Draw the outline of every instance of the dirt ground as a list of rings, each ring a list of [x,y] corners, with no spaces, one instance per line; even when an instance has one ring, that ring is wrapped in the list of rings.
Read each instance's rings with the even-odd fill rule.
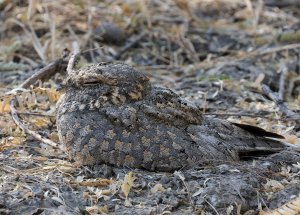
[[[0,192],[0,214],[195,214],[300,214],[300,21],[300,3],[296,0],[281,1],[271,0],[244,1],[236,0],[163,0],[90,1],[11,0],[0,1]],[[250,124],[283,135],[289,148],[281,153],[255,158],[246,157],[240,162],[228,162],[204,163],[191,169],[183,169],[171,173],[151,172],[136,169],[116,168],[105,165],[76,167],[59,147],[37,140],[16,125],[11,115],[12,110],[11,101],[15,99],[17,111],[23,125],[30,130],[55,143],[59,142],[55,123],[56,103],[62,93],[60,89],[64,80],[67,58],[62,58],[64,51],[77,49],[83,50],[79,66],[106,61],[122,61],[149,75],[152,83],[173,89],[182,96],[196,103],[206,116],[226,119],[233,122]],[[19,87],[23,82],[57,59],[62,59],[52,74],[27,87]],[[280,99],[276,102],[261,89],[264,84]]]

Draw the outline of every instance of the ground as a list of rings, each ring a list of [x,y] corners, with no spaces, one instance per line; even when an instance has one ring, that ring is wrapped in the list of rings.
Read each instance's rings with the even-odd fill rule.
[[[297,147],[300,143],[299,116],[300,107],[299,20],[299,2],[267,0],[261,1],[213,0],[201,1],[170,0],[86,1],[5,1],[0,1],[0,139],[0,214],[246,214],[270,213],[281,210],[283,214],[298,214],[300,206],[300,156]],[[168,87],[197,104],[204,114],[240,123],[248,123],[282,135],[287,143],[293,146],[291,150],[265,158],[247,159],[241,162],[220,162],[213,165],[209,163],[188,170],[184,169],[172,173],[150,172],[142,170],[110,167],[105,165],[93,166],[76,166],[59,147],[55,147],[37,140],[17,126],[12,119],[10,101],[16,97],[18,113],[26,127],[58,144],[58,139],[55,121],[56,110],[55,105],[61,94],[67,58],[63,60],[53,76],[38,81],[25,89],[19,88],[20,84],[44,67],[62,57],[65,49],[73,50],[77,47],[83,51],[79,66],[102,61],[122,61],[147,74],[153,83]],[[266,85],[279,96],[296,115],[288,115],[262,91],[261,85]]]

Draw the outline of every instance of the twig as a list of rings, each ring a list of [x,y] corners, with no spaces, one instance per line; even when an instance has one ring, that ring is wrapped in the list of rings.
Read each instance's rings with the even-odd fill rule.
[[[241,57],[237,59],[231,59],[233,60],[228,59],[227,61],[223,62],[221,62],[218,66],[211,69],[207,72],[211,72],[213,73],[218,71],[224,67],[226,66],[230,66],[235,65],[240,62],[244,60],[263,55],[270,54],[286,50],[300,48],[300,44],[298,43],[296,44],[290,44],[277,47],[268,48],[263,50],[261,50],[259,49],[250,53],[245,56]]]
[[[300,7],[300,2],[297,0],[287,0],[283,1],[273,0],[268,0],[264,2],[267,6],[276,7],[291,7],[291,6],[295,8]]]
[[[244,116],[251,117],[255,117],[255,118],[257,117],[266,119],[271,120],[287,121],[289,121],[289,119],[276,119],[272,117],[263,116],[261,115],[251,114],[247,114],[231,113],[216,113],[210,112],[208,113],[201,113],[204,115],[209,115],[224,116],[235,116],[240,117]]]
[[[38,80],[44,79],[48,78],[52,76],[56,73],[60,71],[64,70],[62,65],[65,59],[69,53],[68,52],[64,53],[63,57],[51,63],[30,77],[18,87],[21,89],[28,88]],[[43,137],[39,134],[36,132],[31,130],[25,125],[22,122],[18,115],[18,112],[16,108],[16,94],[12,99],[10,104],[11,114],[14,121],[17,125],[19,127],[26,133],[32,136],[36,139],[40,141],[53,147],[58,148],[64,151],[63,147],[57,143],[56,143],[49,139]]]
[[[187,191],[189,202],[190,200],[191,205],[194,205],[192,199],[191,193],[189,187],[186,182],[185,179],[184,175],[179,171],[175,171],[174,174],[175,176],[179,177],[180,181],[181,180]]]
[[[25,115],[34,116],[49,117],[55,117],[55,115],[49,114],[36,113],[24,112],[18,112],[18,115]],[[0,116],[2,116],[6,114],[7,113],[0,113]]]
[[[299,124],[300,124],[300,115],[296,113],[289,109],[282,99],[280,99],[278,95],[271,90],[267,85],[262,85],[262,90],[264,94],[268,96],[271,100],[275,102],[275,103],[279,108],[282,113],[288,118],[290,118],[294,120]]]
[[[134,67],[142,70],[172,70],[170,71],[175,70],[183,70],[181,69],[183,68],[174,66],[166,65],[138,65]]]
[[[11,105],[10,106],[11,110],[11,114],[14,121],[17,125],[19,127],[26,133],[32,136],[36,139],[53,147],[58,148],[59,148],[59,145],[51,140],[49,139],[44,138],[39,134],[38,133],[31,130],[22,123],[20,117],[19,119],[18,113],[15,107],[16,107],[16,100],[14,97],[11,101]]]
[[[256,9],[254,15],[253,25],[256,29],[257,28],[260,18],[261,15],[263,10],[263,2],[262,0],[258,0]]]
[[[76,51],[72,53],[69,60],[67,67],[67,71],[68,75],[70,75],[75,71],[73,70],[76,64],[76,62],[78,58],[79,54],[80,56],[80,51]]]
[[[205,199],[204,199],[207,204],[214,210],[217,215],[220,215],[218,211],[216,209],[210,202]]]
[[[279,97],[282,101],[284,99],[285,87],[285,81],[287,77],[288,71],[287,66],[283,63],[285,62],[281,62],[280,69],[279,69],[281,74],[280,77],[279,84],[279,88],[278,95],[279,93]]]
[[[38,80],[45,79],[50,77],[52,76],[59,71],[63,71],[65,69],[61,68],[64,66],[62,66],[65,59],[69,53],[70,52],[65,52],[62,58],[58,59],[41,69],[26,80],[18,87],[21,88],[26,88],[31,87],[29,86],[33,84]]]
[[[115,60],[121,59],[119,58],[128,50],[138,43],[146,34],[146,32],[143,32],[140,34],[133,40],[122,48],[121,49],[114,57]]]
[[[300,77],[295,77],[297,78],[294,78],[291,80],[290,81],[288,89],[288,96],[292,96],[293,91],[295,86],[296,86],[297,82],[300,82]]]
[[[254,56],[261,55],[269,54],[282,51],[292,49],[300,48],[300,44],[298,43],[294,43],[296,44],[290,44],[277,47],[274,47],[263,50],[254,51],[254,52],[250,54],[250,56]]]

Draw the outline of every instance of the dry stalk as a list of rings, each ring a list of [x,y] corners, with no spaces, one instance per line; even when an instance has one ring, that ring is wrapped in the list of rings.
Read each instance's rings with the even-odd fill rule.
[[[262,88],[263,93],[268,96],[271,100],[275,102],[275,103],[279,108],[282,113],[288,118],[295,120],[299,125],[300,123],[300,115],[296,113],[289,109],[285,102],[275,93],[266,85],[263,85]]]
[[[141,40],[146,36],[147,32],[143,31],[145,32],[140,33],[136,38],[122,48],[121,49],[114,57],[115,60],[121,59],[119,58],[127,51],[134,46]]]
[[[279,98],[283,100],[284,99],[285,89],[285,82],[288,74],[288,70],[287,65],[283,62],[281,62],[280,69],[279,68],[281,75],[280,73],[279,88],[278,95],[279,93]]]
[[[63,57],[57,60],[43,68],[41,70],[34,74],[25,81],[19,86],[19,89],[22,89],[27,88],[34,84],[37,80],[40,80],[48,78],[52,76],[57,72],[62,70],[62,65],[64,61],[68,54],[68,52],[67,52],[65,53],[64,53]],[[63,151],[65,151],[63,147],[57,143],[56,143],[49,139],[43,137],[39,134],[36,132],[31,130],[24,124],[22,122],[18,115],[18,112],[16,108],[16,97],[15,95],[12,99],[10,104],[11,114],[14,121],[17,125],[19,127],[27,134],[31,135],[32,136],[36,139],[44,143],[53,147],[58,148]]]

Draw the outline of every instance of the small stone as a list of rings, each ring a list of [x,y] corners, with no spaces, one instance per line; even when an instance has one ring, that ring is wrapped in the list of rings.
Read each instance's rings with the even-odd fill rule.
[[[124,29],[122,29],[114,23],[110,22],[103,22],[102,24],[97,27],[94,31],[94,36],[100,40],[98,41],[104,42],[102,43],[107,43],[111,44],[120,45],[125,41],[125,34],[123,30]]]

